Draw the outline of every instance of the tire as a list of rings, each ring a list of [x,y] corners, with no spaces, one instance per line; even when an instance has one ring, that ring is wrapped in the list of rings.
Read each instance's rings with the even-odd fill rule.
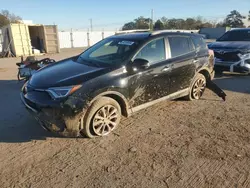
[[[87,112],[83,118],[83,122],[82,120],[80,120],[83,124],[83,130],[81,130],[81,133],[90,138],[92,138],[100,136],[106,136],[110,134],[119,124],[121,119],[121,108],[118,102],[111,98],[107,97],[102,97],[93,102],[93,104],[88,108]]]
[[[190,101],[195,100],[199,100],[202,96],[204,93],[206,86],[206,79],[204,75],[199,73],[195,76],[193,83],[192,81],[192,83],[190,88],[189,95],[185,97],[185,99]]]

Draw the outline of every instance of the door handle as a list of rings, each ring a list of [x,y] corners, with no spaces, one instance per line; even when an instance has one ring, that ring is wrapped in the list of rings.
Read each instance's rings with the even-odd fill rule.
[[[171,66],[167,66],[163,68],[162,71],[162,72],[166,72],[172,69],[172,67]]]

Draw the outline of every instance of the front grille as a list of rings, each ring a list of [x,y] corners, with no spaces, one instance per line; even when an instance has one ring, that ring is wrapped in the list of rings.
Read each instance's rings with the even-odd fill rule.
[[[220,53],[216,51],[214,53],[216,58],[217,58],[223,61],[228,61],[235,62],[240,61],[240,59],[238,55],[237,56],[238,52],[228,52]]]

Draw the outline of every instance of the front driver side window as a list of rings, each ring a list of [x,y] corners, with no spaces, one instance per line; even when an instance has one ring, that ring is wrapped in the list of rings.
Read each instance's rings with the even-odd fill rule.
[[[144,59],[148,60],[150,64],[154,63],[159,62],[166,59],[165,42],[163,38],[159,39],[157,39],[150,42],[145,46],[141,49],[134,59],[139,59],[137,58]]]

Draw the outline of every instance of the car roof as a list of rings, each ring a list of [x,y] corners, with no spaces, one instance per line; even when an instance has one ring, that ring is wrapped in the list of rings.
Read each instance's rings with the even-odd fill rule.
[[[123,34],[121,34],[115,35],[110,37],[113,38],[124,39],[131,40],[142,40],[147,39],[153,37],[162,36],[173,35],[190,36],[198,36],[202,37],[202,35],[195,33],[178,32],[170,32],[160,31],[157,31],[153,32],[139,32]]]
[[[134,40],[132,39],[137,40],[141,40],[145,39],[149,37],[151,33],[149,32],[138,32],[134,33],[121,34],[115,35],[110,37],[112,38],[129,39]]]
[[[250,31],[250,28],[236,28],[238,29],[233,29],[229,31]]]

